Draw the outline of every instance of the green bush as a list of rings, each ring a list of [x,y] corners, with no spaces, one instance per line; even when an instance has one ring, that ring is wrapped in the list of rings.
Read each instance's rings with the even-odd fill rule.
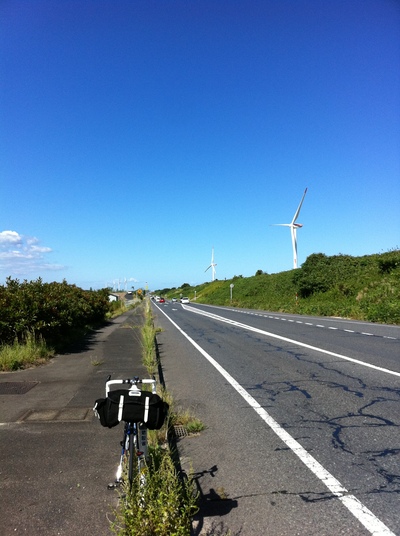
[[[273,274],[268,274],[258,270],[255,276],[246,278],[237,276],[229,280],[207,283],[185,290],[191,298],[196,294],[197,302],[219,305],[230,305],[234,307],[244,307],[269,311],[329,316],[337,316],[377,322],[400,324],[400,250],[394,250],[386,253],[357,257],[342,254],[329,257],[322,253],[311,254],[299,269]],[[231,303],[230,296],[230,286],[234,284]]]
[[[83,334],[88,328],[99,324],[104,320],[109,309],[108,291],[104,289],[97,291],[85,291],[74,285],[69,285],[65,280],[61,283],[43,283],[41,279],[29,282],[25,280],[21,284],[18,279],[7,278],[6,285],[0,287],[0,344],[12,344],[16,341],[23,342],[27,332],[32,333],[37,337],[45,340],[48,344],[57,347],[66,343]]]

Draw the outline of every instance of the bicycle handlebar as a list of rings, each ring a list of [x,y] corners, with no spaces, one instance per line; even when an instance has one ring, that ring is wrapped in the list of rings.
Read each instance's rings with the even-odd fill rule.
[[[145,384],[150,384],[152,387],[152,393],[156,393],[156,379],[139,379],[139,377],[130,378],[124,379],[119,379],[111,380],[109,375],[106,381],[106,396],[109,393],[111,385],[124,384],[129,384],[131,390],[138,389],[138,384],[144,385]]]

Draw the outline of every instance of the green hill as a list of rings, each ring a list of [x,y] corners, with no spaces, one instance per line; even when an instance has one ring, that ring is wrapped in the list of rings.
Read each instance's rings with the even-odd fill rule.
[[[158,290],[157,292],[169,298],[175,297],[179,298],[181,294],[201,303],[258,309],[279,312],[341,317],[385,323],[400,324],[400,250],[394,250],[386,253],[357,257],[346,255],[327,256],[321,253],[310,255],[300,269],[274,274],[263,273],[260,269],[253,277],[236,276],[228,280],[218,280],[192,287],[186,283],[179,288]],[[233,285],[231,302],[231,283]]]

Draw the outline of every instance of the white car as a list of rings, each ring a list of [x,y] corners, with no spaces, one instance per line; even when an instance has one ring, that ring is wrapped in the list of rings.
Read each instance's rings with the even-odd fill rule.
[[[182,297],[180,301],[181,301],[182,305],[184,303],[190,303],[190,301],[188,297]]]

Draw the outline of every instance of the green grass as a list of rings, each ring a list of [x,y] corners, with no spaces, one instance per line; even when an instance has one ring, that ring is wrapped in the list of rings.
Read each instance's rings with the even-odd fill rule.
[[[116,519],[112,526],[114,533],[120,536],[188,536],[191,532],[191,519],[197,511],[197,493],[194,489],[193,482],[189,479],[183,479],[178,475],[172,459],[168,452],[158,449],[152,449],[146,471],[146,486],[141,485],[140,475],[136,475],[133,481],[131,490],[125,485],[125,500],[121,501],[119,510],[116,514]]]
[[[323,316],[335,316],[391,324],[400,324],[400,250],[394,250],[386,253],[357,257],[346,255],[327,256],[322,254],[312,254],[300,268],[275,274],[268,274],[258,271],[257,275],[245,278],[240,276],[227,280],[213,282],[191,287],[185,284],[184,288],[164,289],[164,294],[169,299],[183,293],[199,303],[248,308],[270,311]],[[232,300],[230,298],[230,287],[233,283]]]
[[[159,395],[171,406],[168,418],[161,430],[148,430],[149,456],[144,486],[140,479],[140,475],[136,475],[130,490],[126,484],[123,491],[125,498],[121,501],[118,509],[115,513],[115,519],[111,527],[114,533],[121,536],[190,536],[192,517],[198,511],[197,502],[198,493],[192,478],[185,478],[177,471],[172,454],[169,449],[167,439],[168,432],[175,423],[185,423],[189,433],[199,432],[204,427],[199,419],[197,419],[189,412],[178,413],[173,409],[174,405],[172,395],[158,385]],[[156,334],[159,330],[155,329],[153,316],[150,303],[147,299],[144,305],[145,320],[141,331],[142,353],[142,361],[150,377],[156,374],[158,367],[158,360],[156,350]]]
[[[12,371],[29,367],[45,363],[54,353],[53,349],[49,348],[42,339],[36,340],[32,333],[28,333],[26,336],[25,341],[21,342],[15,341],[13,345],[5,345],[0,348],[0,371]]]

